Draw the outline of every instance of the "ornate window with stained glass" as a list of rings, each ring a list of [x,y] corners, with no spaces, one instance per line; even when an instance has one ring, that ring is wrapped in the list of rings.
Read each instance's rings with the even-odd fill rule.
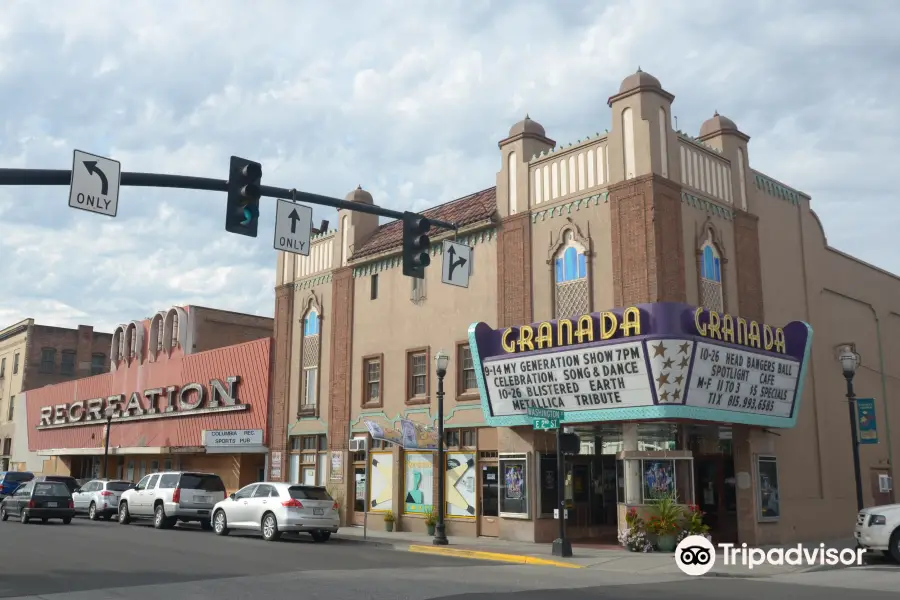
[[[300,412],[314,412],[317,406],[318,388],[318,370],[320,351],[320,322],[317,310],[314,306],[310,306],[303,320],[302,363],[302,372]]]
[[[589,312],[589,294],[586,253],[584,247],[576,241],[573,231],[569,230],[564,232],[564,241],[554,257],[555,305],[555,317],[560,318],[576,316]]]
[[[724,298],[722,268],[722,258],[712,239],[711,231],[708,238],[700,247],[700,291],[701,303],[704,308],[715,311],[724,311]]]

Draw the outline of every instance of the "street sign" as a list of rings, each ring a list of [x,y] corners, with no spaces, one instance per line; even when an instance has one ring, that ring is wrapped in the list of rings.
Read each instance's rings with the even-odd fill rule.
[[[109,158],[93,155],[76,149],[73,154],[73,164],[70,184],[69,207],[105,215],[116,218],[121,176],[121,163]]]
[[[309,256],[312,221],[312,207],[282,199],[278,199],[277,204],[275,228],[273,245],[274,249],[302,255]]]
[[[464,288],[468,287],[471,270],[472,247],[452,241],[444,240],[443,247],[442,283]]]
[[[532,423],[535,430],[552,430],[560,428],[560,423],[559,419],[534,418]]]
[[[558,410],[533,407],[528,407],[526,411],[527,416],[535,419],[539,418],[562,421],[564,417],[563,411]]]

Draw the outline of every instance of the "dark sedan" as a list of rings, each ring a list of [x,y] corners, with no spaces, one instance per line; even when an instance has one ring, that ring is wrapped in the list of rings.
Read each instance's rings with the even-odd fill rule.
[[[11,516],[17,517],[24,525],[32,519],[39,519],[45,523],[50,519],[61,519],[64,524],[69,524],[74,516],[75,512],[72,496],[65,483],[50,481],[29,481],[21,486],[11,495],[4,498],[0,504],[0,520],[5,521]]]

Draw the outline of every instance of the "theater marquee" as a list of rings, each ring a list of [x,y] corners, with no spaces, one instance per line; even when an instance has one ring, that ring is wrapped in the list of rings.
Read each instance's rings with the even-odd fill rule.
[[[496,426],[529,425],[528,408],[537,407],[564,411],[566,422],[677,418],[753,424],[772,427],[794,426],[813,332],[808,324],[794,321],[782,328],[683,304],[658,303],[497,330],[483,323],[472,324],[468,334],[487,423]]]
[[[141,393],[134,390],[126,400],[126,394],[117,394],[109,396],[41,407],[39,430],[82,426],[105,422],[107,408],[113,408],[112,417],[113,422],[148,420],[247,410],[249,405],[241,403],[237,394],[240,377],[231,376],[222,381],[216,378],[210,381],[208,387],[198,383],[190,383],[180,386],[171,386],[147,389]]]

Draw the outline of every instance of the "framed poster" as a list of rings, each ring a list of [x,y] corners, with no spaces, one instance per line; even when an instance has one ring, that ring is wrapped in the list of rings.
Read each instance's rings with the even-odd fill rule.
[[[780,519],[780,501],[777,462],[776,456],[758,455],[756,460],[757,482],[757,521],[762,522],[776,521]]]
[[[674,460],[643,460],[641,477],[642,483],[642,501],[646,504],[653,503],[665,498],[674,498],[676,493],[675,466]]]
[[[471,452],[449,452],[446,457],[447,462],[445,487],[446,493],[446,516],[460,518],[474,518],[476,514],[476,468],[475,454]]]
[[[499,501],[499,511],[503,517],[530,518],[529,489],[529,467],[528,454],[507,454],[499,456],[500,478]]]
[[[404,453],[404,496],[403,513],[423,514],[432,508],[434,501],[433,497],[434,485],[434,456],[433,452],[421,453]]]

